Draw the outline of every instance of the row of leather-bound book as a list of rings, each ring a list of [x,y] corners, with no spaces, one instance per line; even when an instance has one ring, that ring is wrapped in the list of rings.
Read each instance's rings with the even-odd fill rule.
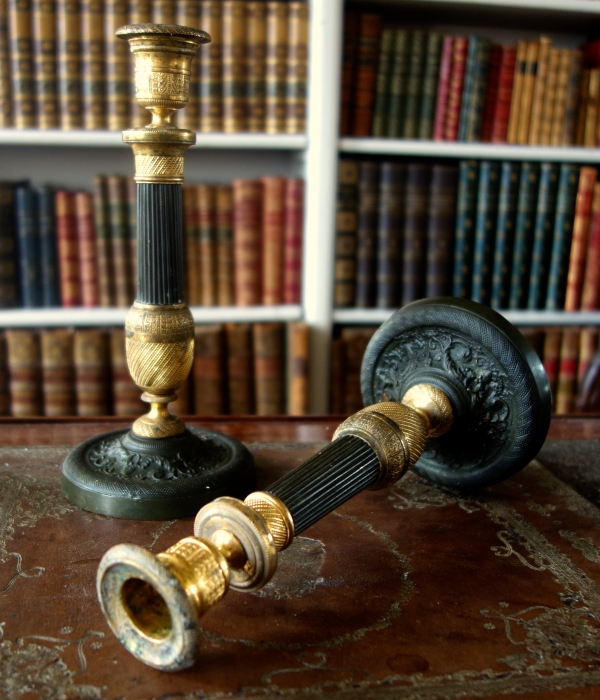
[[[136,261],[136,187],[132,178],[99,176],[94,179],[93,193],[55,189],[49,186],[36,190],[27,183],[0,183],[0,307],[129,307],[135,297]],[[301,178],[266,177],[258,180],[236,180],[230,185],[183,185],[185,283],[187,304],[207,306],[297,304],[300,300],[304,189]]]
[[[111,0],[6,0],[0,4],[0,125],[20,128],[105,129],[119,130],[147,124],[150,120],[149,111],[138,106],[134,91],[133,61],[127,41],[115,38],[115,31],[123,25],[153,23],[189,26],[207,31],[213,41],[202,45],[192,63],[189,81],[189,102],[178,117],[178,126],[204,132],[235,132],[300,133],[305,131],[308,39],[308,5],[307,1],[213,0],[133,0],[118,2]]]
[[[345,16],[340,130],[342,135],[386,137],[445,141],[484,142],[563,146],[580,145],[594,147],[598,144],[598,118],[600,110],[600,46],[597,41],[584,45],[581,50],[553,46],[551,38],[543,36],[537,41],[520,41],[516,44],[498,44],[482,36],[444,36],[440,33],[388,28],[389,24],[379,15],[348,11]]]
[[[545,328],[519,328],[520,331],[532,346],[542,361],[550,383],[553,400],[553,412],[560,414],[568,414],[576,412],[582,408],[578,397],[583,394],[586,384],[586,373],[595,355],[599,350],[599,330],[594,327],[549,327]],[[367,346],[377,328],[369,326],[356,327],[338,327],[332,346],[331,391],[331,413],[349,415],[363,408],[360,378],[362,359]]]
[[[0,334],[0,415],[29,416],[63,416],[140,415],[149,409],[140,399],[141,391],[130,378],[125,355],[125,334],[123,329],[62,329],[9,329]],[[172,412],[181,415],[283,415],[302,415],[307,412],[308,328],[303,322],[290,323],[220,324],[195,327],[194,365],[188,380],[178,391],[178,400],[169,406]]]
[[[600,308],[600,185],[597,168],[567,164],[525,162],[473,161],[439,164],[343,160],[339,164],[335,274],[335,306],[395,308],[420,298],[451,294],[501,309],[594,310]]]

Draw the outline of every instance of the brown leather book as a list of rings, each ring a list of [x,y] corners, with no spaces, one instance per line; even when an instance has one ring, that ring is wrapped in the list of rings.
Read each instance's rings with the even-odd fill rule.
[[[288,178],[286,182],[284,234],[284,265],[283,304],[299,304],[301,300],[302,268],[302,251],[304,215],[304,180],[297,178]]]
[[[40,332],[41,351],[44,415],[49,416],[71,416],[76,415],[74,359],[73,358],[73,331],[69,329],[47,329]]]
[[[381,30],[381,16],[372,14],[362,14],[360,19],[356,81],[352,122],[352,136],[370,136],[372,123],[379,50],[379,42]]]
[[[340,415],[345,413],[346,396],[346,342],[344,338],[339,337],[332,340],[331,353],[331,369],[330,374],[331,378],[330,401],[330,413],[336,415]]]
[[[0,333],[0,415],[5,416],[10,415],[10,391],[9,376],[6,337],[4,333]]]
[[[543,350],[543,361],[544,369],[548,378],[553,399],[553,410],[556,411],[556,393],[562,335],[562,330],[559,326],[546,329]]]
[[[582,146],[584,144],[586,119],[587,115],[587,110],[589,98],[589,91],[591,74],[591,70],[587,69],[582,71],[579,89],[579,97],[577,113],[574,145]]]
[[[542,125],[542,114],[545,94],[547,89],[547,79],[549,66],[551,46],[551,40],[547,37],[541,36],[539,42],[539,53],[532,100],[531,115],[528,144],[533,145],[539,145]]]
[[[284,394],[285,378],[284,345],[284,327],[282,323],[254,323],[253,328],[253,343],[256,413],[258,415],[282,415],[285,411],[285,398]]]
[[[582,52],[574,49],[571,53],[565,102],[565,109],[560,142],[556,145],[574,145],[576,142],[576,138],[578,126],[579,107],[581,99],[582,69]]]
[[[225,415],[225,386],[226,382],[225,351],[225,341],[224,328],[222,324],[195,326],[195,338],[193,371],[194,401],[194,414],[204,416]]]
[[[223,41],[222,4],[221,0],[201,0],[201,28],[211,36],[211,43],[200,45],[200,131],[205,132],[214,132],[223,130],[223,80],[222,47]]]
[[[262,207],[263,188],[261,181],[236,179],[233,183],[234,215],[235,304],[239,306],[246,306],[262,304]]]
[[[586,108],[583,141],[584,147],[594,148],[597,143],[598,119],[600,104],[600,69],[596,68],[590,71],[590,75]]]
[[[341,336],[345,342],[346,346],[346,396],[344,414],[349,415],[354,413],[363,408],[363,404],[360,381],[362,360],[367,346],[376,329],[372,327],[347,327],[342,329]]]
[[[308,65],[309,6],[306,1],[291,1],[289,5],[287,81],[286,133],[304,133],[306,129],[307,99]]]
[[[200,126],[200,56],[197,52],[193,58],[190,68],[189,89],[189,95],[188,102],[184,109],[177,112],[177,125],[181,128],[189,129],[195,131],[199,130]],[[201,20],[201,5],[199,0],[180,0],[176,5],[176,24],[184,26],[202,29]]]
[[[9,30],[11,54],[12,102],[15,128],[33,128],[37,127],[35,77],[32,26],[32,10],[30,0],[8,0]]]
[[[358,194],[358,183],[359,171],[358,162],[352,160],[340,159],[338,166],[338,178],[335,253],[334,290],[334,307],[350,307],[354,305],[355,299],[356,271],[356,250]]]
[[[341,84],[340,126],[339,131],[341,136],[348,136],[351,132],[351,122],[355,84],[359,23],[359,14],[346,7],[344,14],[342,67]]]
[[[81,25],[83,68],[83,100],[84,128],[89,129],[107,129],[106,81],[104,17],[104,2],[100,0],[81,0]]]
[[[97,273],[97,256],[94,226],[93,201],[92,195],[86,192],[77,192],[74,197],[74,202],[77,238],[77,245],[79,260],[79,273],[81,289],[81,302],[84,307],[95,307],[99,305],[99,293]]]
[[[552,115],[551,134],[550,145],[561,145],[564,124],[570,68],[573,56],[573,52],[568,49],[559,49],[559,61],[557,79],[556,92]]]
[[[507,134],[507,143],[518,143],[519,122],[522,96],[527,63],[527,51],[528,45],[526,41],[520,41],[517,45],[517,50],[510,111]]]
[[[8,14],[8,0],[0,0],[0,128],[4,128],[13,126],[12,93],[11,82],[10,53],[9,23]]]
[[[247,114],[248,118],[247,127],[249,132],[264,132],[266,128],[266,86],[267,32],[267,4],[262,1],[258,2],[251,0],[246,3],[247,32],[246,51],[247,83]]]
[[[262,226],[263,254],[262,303],[266,305],[277,305],[283,303],[283,277],[284,273],[283,256],[285,213],[285,179],[281,177],[262,177],[263,193]]]
[[[85,330],[76,330],[74,334],[73,351],[74,357],[77,415],[82,416],[100,416],[108,414],[109,373],[108,340],[106,332],[100,329],[87,329]]]
[[[45,0],[33,0],[32,4],[33,16],[33,43],[35,70],[36,98],[38,128],[45,129],[58,128],[60,124],[59,111],[58,84],[56,3]]]
[[[60,127],[65,130],[72,129],[78,129],[83,127],[83,110],[82,93],[83,89],[82,74],[81,12],[81,0],[57,0],[56,9],[57,44],[58,64],[58,87],[60,111]]]
[[[519,110],[518,128],[517,135],[517,143],[526,145],[529,141],[529,135],[531,124],[532,109],[538,62],[540,46],[540,41],[528,41],[525,72],[523,82],[522,92]]]
[[[176,22],[176,0],[152,0],[152,22],[156,24],[167,24],[174,25]]]
[[[177,396],[176,400],[170,403],[168,407],[171,414],[178,416],[183,416],[192,415],[193,411],[193,395],[191,385],[192,378],[190,374],[176,392]]]
[[[427,225],[430,171],[430,165],[419,163],[410,163],[407,169],[404,230],[403,242],[404,246],[402,281],[402,305],[406,304],[423,297],[425,293],[426,271]]]
[[[228,413],[232,415],[248,415],[254,413],[254,381],[253,370],[254,366],[252,350],[253,349],[252,330],[252,324],[239,324],[229,323],[225,325],[226,333],[226,341],[228,400]]]
[[[97,265],[98,270],[99,302],[101,307],[111,307],[115,305],[113,264],[111,250],[110,225],[107,179],[103,176],[96,176],[93,180],[93,196]]]
[[[551,145],[552,122],[555,103],[556,100],[561,50],[557,48],[551,48],[548,61],[548,70],[541,114],[541,122],[539,138],[539,145]]]
[[[38,416],[43,415],[41,371],[41,357],[39,337],[36,331],[28,330],[7,329],[6,332],[10,393],[11,416]]]
[[[426,297],[433,297],[442,296],[451,294],[453,269],[454,249],[454,235],[456,216],[456,200],[458,175],[456,165],[433,165],[428,208],[427,239],[426,287]],[[482,274],[491,281],[491,270],[483,270]],[[493,251],[493,242],[490,241],[490,250]],[[493,253],[488,258],[493,257]]]
[[[222,50],[223,60],[223,130],[227,133],[247,131],[246,65],[246,9],[244,0],[223,0],[223,20],[222,24],[223,38]]]
[[[197,185],[197,199],[199,222],[200,268],[200,304],[204,306],[216,306],[218,299],[217,258],[217,222],[216,199],[216,187],[207,185]],[[229,239],[231,244],[231,235]]]
[[[304,322],[292,322],[287,324],[287,407],[286,414],[291,415],[306,415],[308,411],[309,391],[309,354],[310,332],[308,324]]]
[[[129,12],[131,24],[148,24],[152,23],[152,0],[129,0]],[[130,94],[130,99],[131,105],[130,109],[131,119],[131,126],[139,128],[151,122],[151,113],[145,108],[140,106],[137,101],[135,94],[135,89],[131,89]],[[130,84],[132,87],[135,83],[135,76],[134,78],[135,69],[134,62],[130,56],[129,66],[130,70]],[[197,57],[193,59],[196,61]]]
[[[136,385],[131,377],[127,364],[125,340],[125,331],[121,328],[114,328],[109,330],[110,342],[110,360],[112,383],[112,402],[114,415],[121,415],[138,416],[147,411],[147,405],[141,399],[141,391]]]
[[[217,302],[218,306],[229,306],[235,304],[234,253],[233,220],[234,219],[233,188],[229,186],[216,186],[216,266]]]
[[[267,47],[266,70],[266,132],[272,134],[285,132],[286,124],[287,105],[286,101],[287,79],[288,25],[288,3],[276,2],[267,2]]]
[[[105,44],[107,125],[110,130],[123,130],[131,127],[130,109],[131,105],[130,92],[131,88],[129,63],[131,54],[128,42],[116,37],[115,33],[117,29],[129,23],[128,0],[105,0],[106,39]]]
[[[60,190],[55,193],[55,210],[58,254],[60,289],[63,307],[72,307],[81,305],[81,286],[75,208],[74,193],[64,190]]]
[[[359,166],[358,197],[357,228],[356,233],[356,270],[355,307],[360,308],[371,308],[375,306],[376,294],[377,238],[379,178],[379,163],[372,161],[360,161]]]
[[[581,302],[581,309],[585,311],[591,311],[600,309],[600,182],[596,182],[594,185],[589,227],[588,232],[587,251],[585,257],[585,271],[583,279]]]
[[[556,395],[556,414],[568,414],[573,412],[575,407],[575,399],[577,388],[577,366],[579,354],[580,329],[569,327],[563,329]]]
[[[193,185],[184,185],[182,189],[183,201],[184,257],[185,287],[185,296],[187,304],[191,306],[197,306],[202,303],[201,286],[201,269],[199,203],[197,195],[197,187]]]
[[[110,248],[112,255],[112,261],[114,277],[115,302],[117,307],[125,308],[130,306],[133,301],[131,290],[131,273],[129,235],[127,197],[126,178],[119,176],[107,176],[109,222],[110,228]]]
[[[577,374],[577,383],[578,391],[581,391],[582,382],[595,354],[598,350],[598,343],[599,335],[598,328],[594,327],[581,328]]]
[[[463,90],[468,49],[468,38],[464,37],[456,37],[454,41],[447,107],[444,124],[444,140],[452,141],[456,141],[458,134],[461,110]]]

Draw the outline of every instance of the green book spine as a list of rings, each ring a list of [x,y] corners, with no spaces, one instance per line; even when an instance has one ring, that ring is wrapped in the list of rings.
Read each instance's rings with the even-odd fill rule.
[[[580,168],[571,164],[562,164],[560,170],[556,211],[549,268],[547,291],[545,308],[549,310],[559,310],[564,308],[564,304],[569,260]]]
[[[539,163],[523,163],[520,178],[514,246],[511,274],[511,281],[509,303],[509,309],[522,309],[526,307],[528,296],[530,266],[537,205],[540,170]]]
[[[498,211],[492,279],[492,287],[490,305],[494,308],[504,309],[508,307],[513,249],[517,207],[520,169],[520,163],[503,162],[501,172],[498,207]]]
[[[477,50],[473,72],[473,76],[470,91],[468,108],[465,131],[465,141],[470,142],[480,141],[482,132],[486,93],[491,56],[491,52],[492,44],[490,40],[480,38],[477,43]]]
[[[467,58],[466,62],[462,96],[458,135],[458,141],[465,141],[467,128],[471,94],[474,78],[479,41],[478,36],[469,36]]]
[[[425,55],[426,37],[427,35],[423,32],[417,31],[412,34],[411,48],[406,93],[404,118],[403,125],[403,137],[410,139],[416,138],[419,130],[419,112],[423,83],[423,75]]]
[[[453,283],[453,295],[457,297],[469,298],[471,293],[471,284],[475,222],[477,207],[477,195],[479,171],[479,161],[460,161],[459,166],[455,239]]]
[[[390,95],[388,111],[387,128],[386,133],[388,137],[395,138],[402,136],[405,102],[408,76],[409,54],[411,43],[411,35],[405,31],[396,31],[395,36],[394,51],[390,83]]]
[[[372,133],[373,137],[384,137],[387,133],[388,110],[390,98],[391,76],[393,63],[396,34],[393,30],[384,30],[381,36],[379,55],[379,60],[377,76]]]
[[[419,139],[431,139],[433,135],[433,131],[440,65],[440,61],[442,42],[442,35],[437,33],[429,33],[427,40],[427,44],[421,101],[420,110],[420,116],[418,134]]]
[[[491,285],[494,251],[494,236],[496,228],[498,209],[500,173],[500,161],[482,161],[480,167],[474,246],[472,284],[471,298],[480,303],[489,305],[491,298]]]
[[[559,170],[558,164],[544,162],[541,166],[540,182],[532,255],[528,300],[527,307],[531,309],[543,309],[546,297],[553,230],[556,210],[556,205]]]

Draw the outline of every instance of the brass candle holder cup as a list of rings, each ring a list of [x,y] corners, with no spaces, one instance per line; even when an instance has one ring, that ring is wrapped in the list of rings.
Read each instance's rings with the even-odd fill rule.
[[[129,371],[151,410],[134,422],[132,429],[99,435],[77,446],[64,460],[62,486],[65,496],[84,509],[116,517],[147,519],[170,519],[194,514],[202,504],[224,494],[244,496],[254,486],[254,462],[248,450],[240,443],[222,434],[202,429],[187,429],[181,419],[168,412],[168,404],[177,398],[176,390],[186,381],[192,366],[194,353],[194,319],[184,300],[182,202],[184,156],[187,148],[195,143],[195,133],[170,124],[173,113],[188,104],[190,65],[200,43],[210,42],[210,36],[198,29],[167,25],[133,25],[120,28],[116,36],[128,41],[134,57],[136,97],[140,105],[149,109],[153,120],[147,126],[125,131],[122,139],[133,147],[137,188],[138,279],[136,299],[126,318],[126,348]]]

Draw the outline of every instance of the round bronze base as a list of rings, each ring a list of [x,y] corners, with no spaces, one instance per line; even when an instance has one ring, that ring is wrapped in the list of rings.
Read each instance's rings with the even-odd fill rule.
[[[255,488],[255,477],[253,457],[244,445],[228,436],[201,428],[188,428],[182,435],[160,439],[139,437],[130,430],[113,431],[91,438],[73,449],[63,462],[62,489],[67,498],[83,509],[113,517],[132,519],[165,520],[195,515],[202,506],[220,496],[231,496],[243,498]]]

